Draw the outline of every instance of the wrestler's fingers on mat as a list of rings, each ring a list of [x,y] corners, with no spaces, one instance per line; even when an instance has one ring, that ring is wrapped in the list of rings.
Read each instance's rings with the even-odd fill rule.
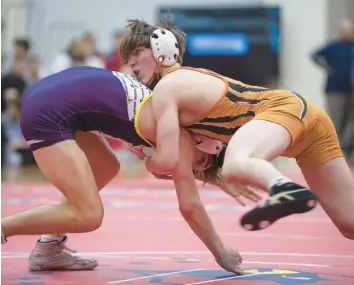
[[[234,272],[240,275],[243,275],[244,273],[243,269],[238,266],[236,266],[234,270]]]
[[[243,275],[244,274],[244,270],[238,265],[235,265],[232,267],[225,266],[219,263],[220,266],[227,271],[232,272],[233,272],[239,275]]]
[[[241,205],[245,205],[245,203],[239,198],[242,196],[251,201],[256,203],[257,202],[261,200],[262,198],[256,191],[256,190],[248,186],[233,185],[229,184],[224,189],[224,191],[236,199]]]
[[[241,200],[239,196],[235,197],[234,197],[238,203],[242,206],[246,206],[246,204]]]
[[[240,205],[245,206],[245,203],[241,200],[240,196],[242,196],[243,187],[237,186],[235,186],[231,184],[226,184],[225,187],[222,188],[222,190],[231,196],[236,199],[236,200]]]
[[[245,189],[246,189],[245,191],[245,195],[242,196],[244,196],[251,201],[255,202],[259,202],[262,198],[262,196],[258,194],[256,189],[249,186],[246,186]]]

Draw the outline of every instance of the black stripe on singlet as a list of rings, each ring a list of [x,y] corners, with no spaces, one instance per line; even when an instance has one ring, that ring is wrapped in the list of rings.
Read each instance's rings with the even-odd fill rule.
[[[303,107],[302,111],[300,115],[300,119],[302,120],[305,116],[307,112],[307,103],[305,99],[299,94],[294,92],[292,92],[295,96],[299,98],[302,103]]]
[[[234,116],[226,116],[222,117],[212,118],[207,117],[200,121],[202,123],[226,123],[235,121],[238,119],[245,117],[253,117],[255,116],[255,112],[253,111],[249,111],[245,113],[244,113]]]
[[[255,87],[246,87],[239,84],[233,83],[228,81],[229,87],[235,91],[236,92],[241,94],[247,92],[259,93],[262,92],[269,91],[269,89],[263,89]],[[225,97],[234,103],[239,103],[254,104],[258,104],[262,102],[269,100],[267,99],[258,100],[254,99],[249,99],[241,97],[236,95],[231,92],[228,92]]]
[[[187,126],[188,129],[195,129],[208,131],[215,134],[220,135],[230,136],[234,134],[241,126],[237,126],[230,128],[221,126],[205,125],[196,124],[194,125]]]
[[[239,84],[228,81],[230,87],[235,91],[239,93],[243,93],[247,92],[258,93],[270,91],[270,89],[258,87],[249,87]]]
[[[249,99],[241,97],[238,96],[230,92],[228,92],[225,96],[227,99],[234,103],[244,103],[252,105],[254,104],[258,104],[262,102],[269,100],[267,99],[258,100],[254,99]]]

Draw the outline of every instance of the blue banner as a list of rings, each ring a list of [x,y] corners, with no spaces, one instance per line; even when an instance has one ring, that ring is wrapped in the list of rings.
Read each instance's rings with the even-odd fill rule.
[[[249,40],[246,34],[239,33],[189,33],[187,37],[187,49],[190,55],[243,55],[248,53],[249,45]]]

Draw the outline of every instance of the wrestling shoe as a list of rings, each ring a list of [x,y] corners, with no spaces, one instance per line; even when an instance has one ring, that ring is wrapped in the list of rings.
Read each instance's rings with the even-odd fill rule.
[[[240,222],[242,227],[249,231],[254,231],[264,229],[268,227],[276,221],[289,215],[310,212],[317,204],[316,196],[311,191],[311,190],[295,183],[291,182],[288,182],[283,184],[272,186],[269,197],[260,203],[254,208],[242,216]]]
[[[29,257],[28,262],[28,269],[31,271],[64,271],[79,270],[77,271],[86,270],[92,270],[96,268],[98,264],[97,260],[91,259],[86,259],[80,258],[71,254],[77,251],[71,250],[65,246],[68,238],[65,236],[61,242],[56,241],[42,242],[38,241],[35,248]]]

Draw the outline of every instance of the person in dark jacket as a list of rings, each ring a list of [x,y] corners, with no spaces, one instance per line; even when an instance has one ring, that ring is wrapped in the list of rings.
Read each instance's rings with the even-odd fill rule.
[[[345,135],[347,127],[351,127],[348,125],[350,115],[354,113],[353,106],[354,96],[353,81],[354,49],[354,25],[349,21],[342,21],[340,27],[340,34],[339,39],[333,41],[321,48],[312,55],[313,61],[326,70],[327,74],[327,80],[325,90],[327,97],[327,102],[328,110],[336,129],[342,143],[347,141],[343,136]]]

